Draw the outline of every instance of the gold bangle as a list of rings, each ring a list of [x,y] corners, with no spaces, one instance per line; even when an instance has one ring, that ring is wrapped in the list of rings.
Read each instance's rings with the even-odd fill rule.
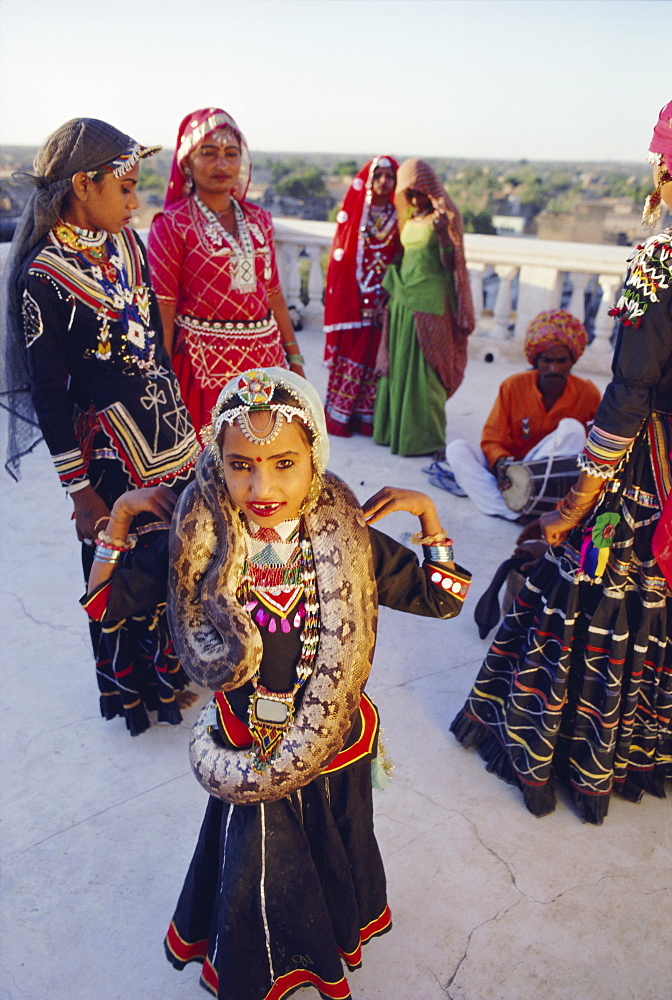
[[[94,531],[98,531],[98,527],[101,522],[106,520],[110,521],[110,515],[106,515],[108,516],[103,516],[99,518],[96,522],[94,526]]]

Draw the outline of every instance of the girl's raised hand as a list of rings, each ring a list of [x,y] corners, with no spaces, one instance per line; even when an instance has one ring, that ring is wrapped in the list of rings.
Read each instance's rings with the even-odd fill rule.
[[[417,491],[393,487],[384,487],[363,504],[363,510],[367,524],[373,524],[392,512],[405,511],[421,518],[435,517],[438,524],[438,517],[433,501],[424,493]]]

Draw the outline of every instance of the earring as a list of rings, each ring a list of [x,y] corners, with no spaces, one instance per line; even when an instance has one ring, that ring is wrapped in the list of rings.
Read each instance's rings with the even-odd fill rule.
[[[303,517],[313,508],[319,498],[323,488],[323,482],[322,477],[318,472],[314,472],[309,490],[299,510],[299,516]]]
[[[672,176],[667,169],[661,169],[659,176],[658,183],[654,191],[648,195],[645,201],[642,218],[642,225],[647,228],[652,228],[657,224],[661,216],[662,210],[662,187],[672,180]]]

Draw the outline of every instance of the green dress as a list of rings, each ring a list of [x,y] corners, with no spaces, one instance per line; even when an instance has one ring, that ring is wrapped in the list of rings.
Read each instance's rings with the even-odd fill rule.
[[[424,359],[418,339],[414,314],[419,312],[440,317],[448,310],[455,312],[455,294],[453,276],[441,264],[439,240],[431,224],[420,225],[409,221],[403,228],[401,236],[404,252],[401,264],[389,266],[382,285],[390,295],[389,312],[389,374],[380,379],[377,390],[374,418],[374,439],[377,443],[388,446],[394,454],[409,455],[430,454],[445,447],[445,403],[448,395],[437,374]]]

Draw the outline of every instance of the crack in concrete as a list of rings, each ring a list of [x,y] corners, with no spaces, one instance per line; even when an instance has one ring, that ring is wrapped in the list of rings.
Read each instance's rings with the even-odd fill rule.
[[[472,659],[462,662],[444,666],[437,670],[433,670],[422,674],[416,674],[406,679],[386,684],[384,684],[383,690],[388,691],[399,689],[404,689],[430,678],[452,673],[463,668],[475,666],[480,668],[484,658],[480,656],[478,658]],[[379,685],[380,687],[380,680],[378,680]]]
[[[517,907],[531,903],[535,903],[544,907],[550,906],[567,895],[581,889],[593,888],[606,881],[629,881],[636,885],[636,880],[628,874],[608,873],[592,881],[582,882],[567,888],[558,893],[548,900],[540,900],[523,892],[517,886],[513,877],[513,885],[522,897],[472,928],[469,933],[463,952],[456,965],[453,973],[447,982],[444,991],[449,1000],[460,1000],[451,993],[451,988],[463,964],[467,960],[473,936],[482,928],[505,917]],[[479,841],[486,850],[502,860],[499,856],[482,841],[475,824],[466,818],[475,828]],[[661,891],[665,891],[665,887],[647,892],[642,894],[648,896]],[[510,871],[508,864],[503,862],[505,866]]]
[[[509,863],[484,841],[481,835],[477,824],[461,811],[444,805],[425,793],[415,788],[409,788],[409,786],[401,786],[411,791],[440,809],[449,815],[459,817],[469,824],[475,833],[479,842],[486,852],[490,854],[500,862],[506,870],[512,885],[519,892],[526,898],[532,899],[535,897],[530,897],[520,889],[517,883],[515,875]]]
[[[459,972],[461,967],[467,959],[472,939],[474,935],[477,931],[491,923],[498,921],[500,917],[504,917],[524,901],[519,899],[471,929],[466,942],[464,950],[457,964],[453,973],[443,989],[449,1000],[460,1000],[452,995],[451,988]]]
[[[6,594],[16,600],[26,618],[34,624],[39,626],[43,626],[55,632],[64,632],[73,636],[80,637],[82,633],[80,629],[71,625],[61,625],[37,618],[31,613],[21,596],[11,591],[6,591]]]
[[[19,857],[55,838],[74,829],[83,824],[106,814],[111,811],[127,804],[147,794],[168,786],[177,781],[193,773],[189,770],[172,777],[156,785],[151,786],[123,799],[111,804],[107,807],[90,814],[52,833],[38,841],[34,842],[17,853],[16,857]]]

